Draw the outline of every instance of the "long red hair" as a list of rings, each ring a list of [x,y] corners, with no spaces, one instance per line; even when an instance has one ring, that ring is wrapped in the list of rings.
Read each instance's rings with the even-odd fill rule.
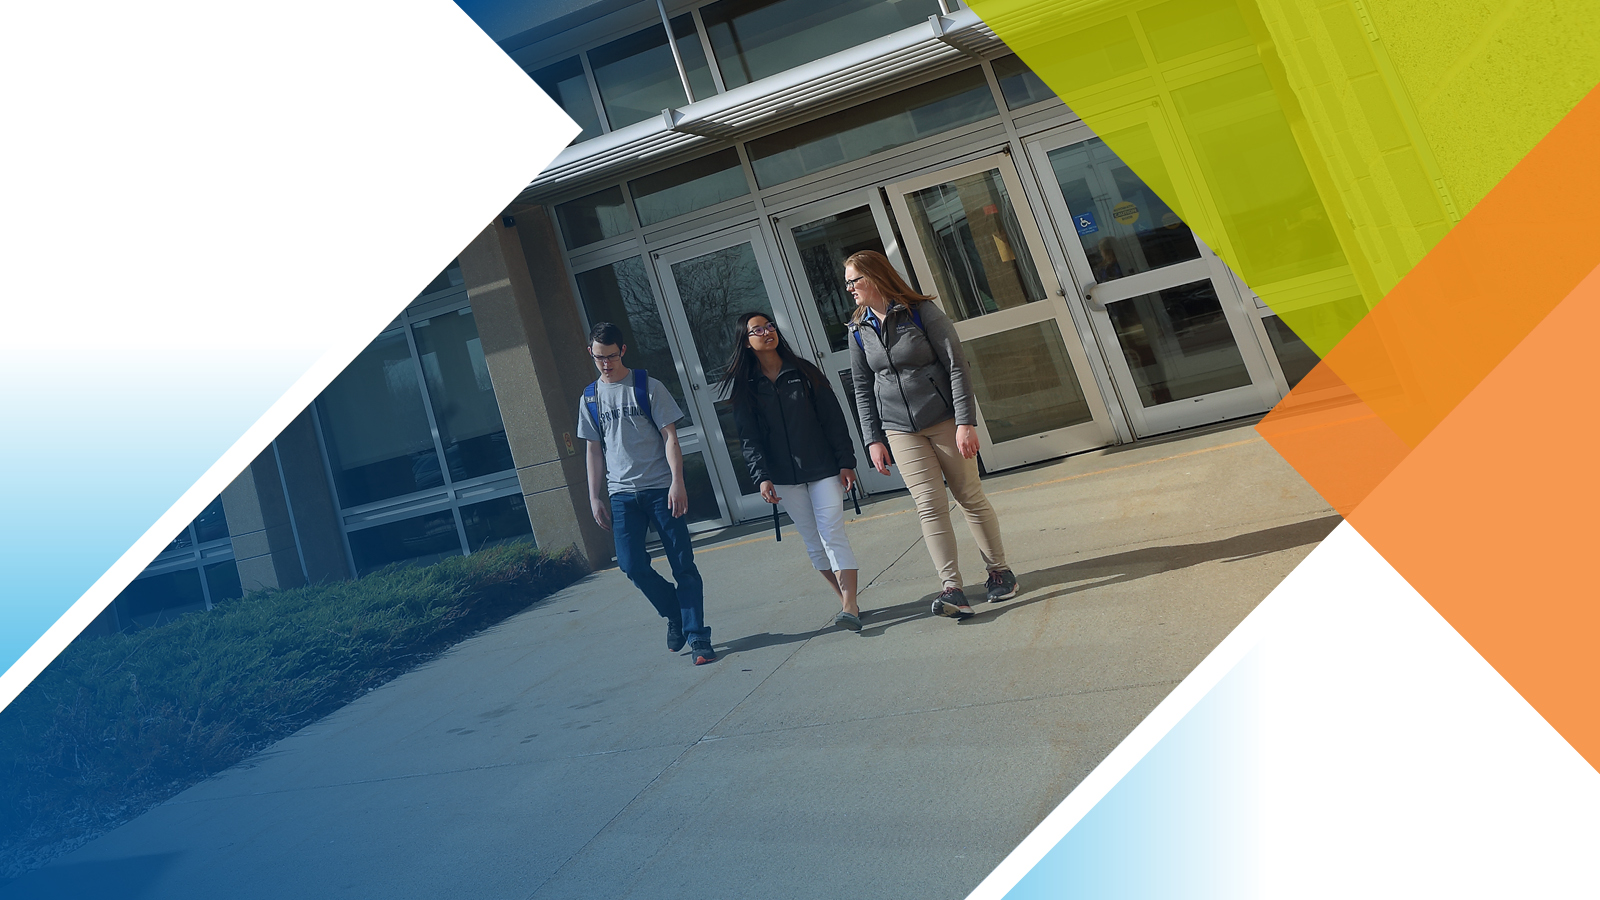
[[[934,300],[932,296],[918,293],[910,286],[883,254],[872,250],[864,250],[853,254],[845,260],[845,266],[854,269],[872,283],[891,304],[900,303],[911,309],[918,304]],[[863,307],[857,307],[852,317],[852,321],[859,323],[863,314]]]

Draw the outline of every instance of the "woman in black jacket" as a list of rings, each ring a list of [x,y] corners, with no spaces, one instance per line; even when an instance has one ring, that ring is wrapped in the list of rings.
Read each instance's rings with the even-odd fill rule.
[[[859,633],[861,625],[857,594],[857,564],[843,528],[843,496],[856,480],[854,454],[844,413],[824,374],[814,365],[798,357],[782,339],[775,324],[763,312],[741,314],[736,332],[746,338],[736,344],[723,380],[731,398],[741,445],[751,478],[767,502],[775,505],[786,497],[785,507],[801,536],[813,565],[823,574],[841,600],[842,610],[835,618],[836,624]]]

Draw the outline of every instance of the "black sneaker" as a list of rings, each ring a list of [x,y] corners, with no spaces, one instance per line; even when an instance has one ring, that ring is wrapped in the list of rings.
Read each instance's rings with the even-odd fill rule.
[[[667,646],[669,650],[674,653],[681,651],[685,644],[686,640],[680,621],[668,619]]]
[[[1015,597],[1019,591],[1017,579],[1011,570],[1007,569],[990,572],[986,585],[988,602],[997,602]]]
[[[933,600],[931,610],[934,615],[960,619],[971,617],[974,613],[962,588],[958,587],[947,587],[938,597]]]
[[[696,641],[693,645],[693,655],[695,665],[703,665],[712,662],[717,659],[717,655],[709,641]]]

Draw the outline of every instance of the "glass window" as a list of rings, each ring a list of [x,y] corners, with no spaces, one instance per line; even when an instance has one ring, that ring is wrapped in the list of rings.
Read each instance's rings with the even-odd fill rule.
[[[580,273],[576,277],[581,301],[591,327],[597,322],[608,321],[620,326],[627,349],[624,361],[627,366],[645,368],[650,375],[664,384],[685,414],[684,426],[692,424],[692,410],[686,402],[671,350],[642,258],[634,257]]]
[[[726,88],[731,89],[905,28],[924,23],[941,11],[936,0],[745,0],[718,0],[699,9]]]
[[[447,268],[443,271],[426,287],[422,291],[419,296],[425,295],[461,286],[465,283],[458,260],[453,260]]]
[[[1009,109],[1013,110],[1049,99],[1055,99],[1055,94],[1016,54],[994,59],[992,65],[1004,99]]]
[[[752,141],[749,149],[758,185],[768,187],[884,151],[999,114],[982,69],[973,68]]]
[[[1320,362],[1320,358],[1277,316],[1273,315],[1262,320],[1289,387],[1294,388]]]
[[[795,227],[792,231],[808,285],[831,350],[837,353],[848,348],[847,324],[855,309],[854,299],[846,292],[843,282],[844,261],[851,255],[862,250],[886,252],[870,207],[859,208]]]
[[[1126,159],[1120,157],[1098,138],[1050,151],[1048,156],[1057,183],[1074,221],[1074,226],[1095,281],[1102,283],[1199,258],[1200,252],[1190,229],[1162,197],[1173,197],[1172,182],[1148,124],[1140,124],[1111,135]]]
[[[530,72],[532,79],[583,129],[572,143],[590,139],[602,133],[602,127],[580,59],[575,56],[555,64]]]
[[[199,544],[229,538],[229,531],[220,495],[208,505],[193,522],[195,533]]]
[[[358,576],[364,576],[393,563],[427,565],[448,557],[462,555],[462,549],[453,514],[448,510],[350,532],[348,536]]]
[[[633,228],[620,185],[613,187],[558,205],[556,211],[567,249],[571,250],[628,232]]]
[[[1047,296],[999,169],[990,169],[909,193],[906,198],[915,232],[932,271],[936,292],[950,317],[959,321],[1043,300]]]
[[[708,383],[718,384],[734,348],[743,338],[736,330],[735,318],[745,311],[757,311],[772,317],[772,306],[753,245],[745,242],[671,264],[671,271]]]
[[[973,391],[984,416],[991,441],[999,443],[1091,421],[1092,414],[1065,347],[1057,322],[1053,319],[964,342],[963,347],[970,367]]]
[[[241,581],[235,560],[229,560],[204,567],[204,574],[211,601],[213,605],[226,600],[240,598],[243,594]]]
[[[1211,282],[1207,279],[1115,302],[1108,305],[1108,313],[1143,406],[1147,408],[1251,384],[1248,372]]]
[[[325,443],[341,505],[348,508],[442,485],[444,480],[423,404],[418,374],[403,332],[395,331],[379,336],[342,372],[317,400]]]
[[[463,480],[515,468],[472,311],[465,308],[414,323],[413,332],[448,469],[452,480]]]
[[[470,549],[473,553],[487,547],[519,540],[531,540],[533,532],[524,498],[520,493],[508,496],[461,506],[461,514]]]
[[[1347,265],[1331,223],[1263,66],[1253,66],[1173,90],[1179,115],[1237,257],[1237,271],[1249,273],[1251,284],[1268,284]],[[1137,168],[1139,160],[1128,160]]]
[[[646,226],[748,194],[749,187],[736,150],[729,149],[637,179],[628,184],[641,225]]]
[[[588,57],[612,131],[659,115],[664,109],[682,107],[688,102],[663,26],[655,25],[589,51]],[[715,86],[691,16],[685,15],[672,20],[674,36],[692,87],[700,99],[714,95]]]
[[[189,568],[170,572],[137,578],[115,600],[120,620],[124,627],[148,627],[168,622],[184,613],[206,609],[199,568]]]

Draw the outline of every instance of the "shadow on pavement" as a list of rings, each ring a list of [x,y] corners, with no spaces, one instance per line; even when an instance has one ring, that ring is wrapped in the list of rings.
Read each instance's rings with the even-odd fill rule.
[[[1165,545],[1094,557],[1018,575],[1025,592],[1022,600],[995,605],[975,603],[977,615],[962,622],[968,625],[993,621],[1006,612],[1093,588],[1121,583],[1214,561],[1235,562],[1320,542],[1343,520],[1335,514],[1315,519],[1266,529],[1208,542]],[[864,609],[862,637],[882,636],[890,627],[933,616],[930,602],[933,592],[920,599],[881,609]],[[762,633],[728,641],[717,648],[724,655],[804,641],[835,627],[831,625],[794,634]],[[983,584],[967,587],[968,595],[976,599],[983,597]]]
[[[1018,575],[1026,592],[1024,600],[996,605],[984,604],[975,607],[979,613],[963,624],[976,624],[994,620],[1009,611],[1098,587],[1129,582],[1146,577],[1210,562],[1237,562],[1322,541],[1343,520],[1338,514],[1235,536],[1215,541],[1153,547],[1087,559]],[[1059,589],[1031,596],[1042,588]]]

